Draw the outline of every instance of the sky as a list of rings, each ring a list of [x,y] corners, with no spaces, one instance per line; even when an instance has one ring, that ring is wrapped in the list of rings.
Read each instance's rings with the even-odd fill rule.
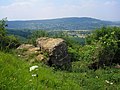
[[[115,21],[120,21],[120,0],[0,0],[0,19],[7,17],[8,20],[33,20],[50,19],[56,18],[69,17],[91,17],[104,20]]]

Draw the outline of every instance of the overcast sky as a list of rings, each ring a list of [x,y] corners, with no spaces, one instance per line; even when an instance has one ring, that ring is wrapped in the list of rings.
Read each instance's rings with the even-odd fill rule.
[[[45,19],[67,17],[91,17],[100,19],[105,20],[116,21],[120,21],[120,0],[0,0],[0,19],[7,17],[9,21],[10,20],[28,20]]]

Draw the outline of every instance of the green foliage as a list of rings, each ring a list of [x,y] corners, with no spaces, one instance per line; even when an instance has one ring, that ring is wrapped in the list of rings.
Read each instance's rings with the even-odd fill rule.
[[[88,63],[92,62],[93,56],[96,49],[97,48],[93,45],[86,45],[84,46],[79,49],[80,59],[80,60],[90,62]]]
[[[5,26],[6,27],[7,26],[6,22],[6,18],[1,20],[0,21],[0,50],[10,51],[9,50],[9,49],[14,48],[19,44],[18,40],[14,37],[16,36],[10,35],[12,36],[8,35],[7,35]]]
[[[74,37],[69,36],[67,33],[62,31],[56,32],[50,31],[52,32],[48,32],[41,30],[33,32],[31,36],[30,37],[29,42],[35,45],[36,45],[36,39],[42,37],[46,37],[59,38],[63,38],[65,41],[68,47],[68,53],[70,54],[72,62],[73,61],[78,61],[80,57],[80,54],[77,52],[79,52],[79,48],[81,47],[80,43],[79,43],[76,41],[75,41]]]
[[[119,59],[120,53],[119,54],[120,50],[120,28],[118,27],[107,27],[109,28],[103,27],[102,29],[94,31],[93,34],[86,39],[87,43],[90,44],[94,45],[96,48],[95,53],[94,51],[95,56],[94,54],[96,60],[98,61],[100,65],[105,65],[103,64],[107,65],[110,65],[111,67],[111,64],[116,63],[120,63]]]
[[[72,71],[69,72],[65,71],[59,71],[53,68],[54,67],[49,67],[41,63],[32,63],[26,62],[26,60],[17,56],[16,54],[11,54],[0,52],[0,72],[1,70],[0,77],[0,89],[3,90],[17,90],[15,89],[22,90],[34,90],[32,89],[41,90],[89,90],[87,89],[93,90],[97,90],[95,89],[102,90],[119,90],[120,88],[120,70],[114,68],[104,67],[106,68],[97,69],[96,71],[88,69],[88,65],[91,63],[98,61],[101,63],[110,64],[114,62],[119,62],[120,42],[119,43],[120,37],[120,28],[115,28],[117,27],[111,28],[105,28],[105,27],[100,30],[95,31],[92,35],[88,36],[90,37],[85,40],[90,44],[88,45],[81,46],[78,42],[76,42],[71,38],[74,38],[69,36],[65,33],[61,32],[53,35],[54,34],[48,34],[47,32],[43,31],[38,31],[33,33],[31,37],[31,40],[33,44],[35,44],[35,40],[39,37],[57,37],[65,39],[66,42],[68,46],[68,51],[71,57],[72,61]],[[4,46],[9,46],[9,48],[12,44],[14,46],[13,42],[17,43],[17,39],[13,36],[9,36],[5,35],[1,40],[5,42],[10,42],[6,45]],[[38,65],[38,69],[34,71],[30,72],[29,68],[34,65]],[[34,53],[28,58],[30,59],[34,57]],[[47,52],[43,54],[47,57]],[[21,54],[25,51],[20,51]]]
[[[0,37],[5,36],[6,35],[6,31],[5,27],[8,25],[6,24],[7,18],[3,18],[5,19],[0,20]]]
[[[42,30],[40,30],[36,31],[32,32],[32,33],[29,37],[28,43],[30,43],[34,45],[36,45],[36,39],[42,37],[48,37],[48,33],[46,31]]]
[[[3,90],[34,90],[32,89],[41,90],[89,90],[87,89],[93,90],[97,90],[95,89],[102,90],[119,90],[120,88],[119,83],[120,85],[120,70],[112,68],[101,69],[95,70],[97,71],[90,70],[86,67],[87,63],[82,61],[74,62],[73,64],[73,68],[71,72],[61,71],[54,71],[53,68],[47,66],[40,63],[33,63],[31,64],[25,61],[23,60],[25,59],[21,59],[15,55],[10,54],[6,53],[0,52],[0,72],[1,70],[0,77],[0,89]],[[35,66],[36,64],[38,67],[39,68],[35,70],[30,72],[29,70],[31,66]],[[37,76],[32,76],[35,75]]]
[[[33,33],[30,37],[29,42],[35,45],[35,40],[40,37],[45,37],[62,38],[65,40],[68,46],[68,52],[71,58],[72,62],[72,69],[70,72],[66,71],[59,71],[52,67],[49,67],[41,63],[30,62],[30,63],[25,61],[27,60],[31,60],[31,61],[40,53],[34,53],[30,55],[26,56],[25,56],[24,52],[27,50],[24,50],[20,51],[18,56],[14,52],[14,54],[4,53],[0,51],[0,72],[1,70],[0,77],[0,90],[52,90],[97,90],[95,89],[102,90],[119,90],[120,88],[120,70],[116,69],[111,66],[114,63],[118,63],[120,64],[120,28],[116,27],[109,28],[103,27],[102,29],[94,31],[91,35],[86,38],[86,41],[87,45],[81,46],[79,42],[75,41],[75,38],[70,36],[66,33],[61,31],[56,33],[57,32],[47,32],[42,30],[33,32]],[[6,19],[4,19],[0,21],[0,50],[8,50],[15,47],[19,44],[18,39],[13,35],[8,35],[6,32]],[[101,65],[109,65],[112,67],[110,68],[108,67],[100,68],[95,71],[88,68],[89,64],[96,62],[97,61]],[[29,70],[31,66],[33,66],[37,64],[38,68],[32,72]],[[20,32],[20,33],[23,37],[27,35],[28,34],[24,34],[24,32]],[[48,58],[48,54],[47,53],[43,53],[46,57],[44,58]],[[22,55],[23,53],[24,58],[20,57],[19,56]]]

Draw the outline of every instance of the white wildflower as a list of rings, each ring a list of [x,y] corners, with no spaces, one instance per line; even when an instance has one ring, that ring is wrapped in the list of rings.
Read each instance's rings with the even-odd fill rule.
[[[113,83],[114,82],[110,82],[107,80],[105,80],[105,82],[112,85]]]
[[[17,55],[20,57],[22,55]]]
[[[112,85],[114,83],[111,82],[110,84]]]
[[[32,74],[32,77],[36,77],[38,75],[36,74]]]
[[[30,72],[38,68],[38,66],[36,64],[35,66],[31,66],[30,68]]]
[[[99,78],[97,75],[96,78]]]
[[[111,83],[107,80],[105,80],[106,83]]]
[[[105,41],[104,44],[106,43]]]

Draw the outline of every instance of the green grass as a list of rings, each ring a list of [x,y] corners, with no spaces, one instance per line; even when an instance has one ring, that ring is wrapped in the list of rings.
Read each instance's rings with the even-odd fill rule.
[[[118,69],[111,68],[99,69],[95,71],[91,70],[87,68],[87,62],[83,61],[74,62],[72,63],[72,67],[73,67],[71,72],[56,70],[54,70],[54,68],[46,66],[46,65],[39,63],[35,63],[31,64],[12,54],[0,52],[0,90],[120,90],[120,70]],[[38,65],[39,66],[38,70],[36,70],[32,72],[29,71],[29,68],[34,65]],[[32,74],[38,74],[38,77],[32,77]],[[111,83],[107,83],[106,80],[110,82]],[[109,84],[112,83],[114,84]]]

